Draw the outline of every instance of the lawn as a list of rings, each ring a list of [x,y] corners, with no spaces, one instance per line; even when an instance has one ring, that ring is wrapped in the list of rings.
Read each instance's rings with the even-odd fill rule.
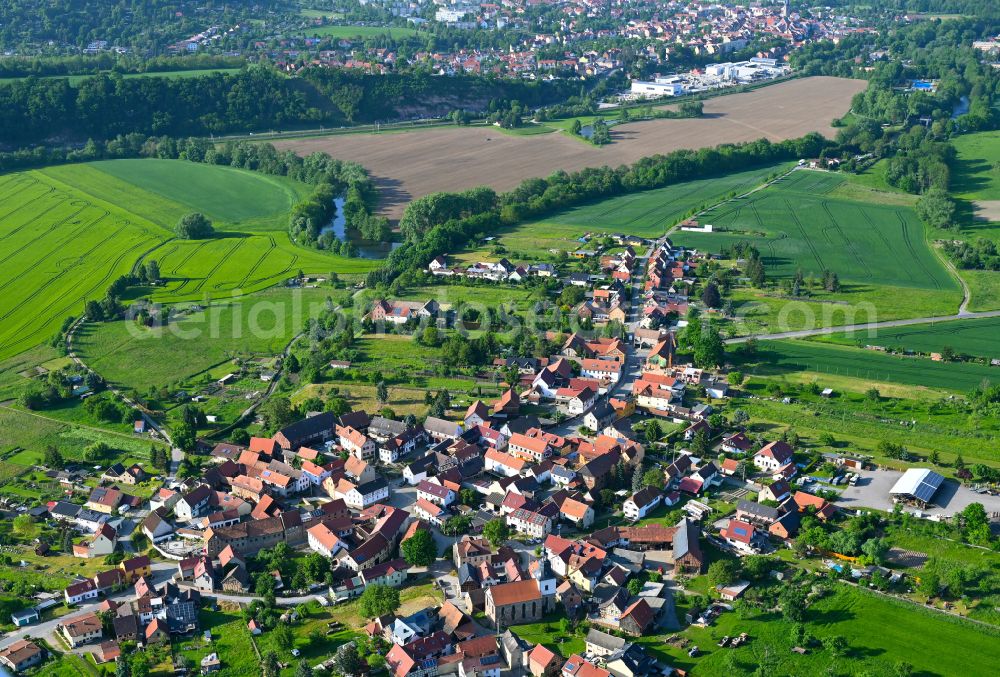
[[[838,334],[813,338],[812,341],[852,346],[859,345],[872,345],[907,351],[914,351],[926,353],[939,352],[946,346],[952,348],[956,353],[989,359],[1000,357],[1000,346],[997,341],[1000,331],[1000,318],[984,318],[980,319],[961,320],[872,330],[875,335],[871,337],[868,332]],[[996,375],[1000,378],[1000,369]]]
[[[333,289],[294,289],[280,288],[257,293],[234,302],[213,304],[200,311],[188,312],[165,327],[146,328],[128,320],[84,325],[77,333],[74,347],[85,362],[112,383],[140,391],[188,379],[237,356],[269,356],[279,354],[293,337],[304,328],[307,319],[317,316],[325,306],[327,298],[339,298],[343,293]]]
[[[783,165],[775,165],[723,176],[680,183],[663,188],[626,195],[566,210],[540,221],[522,224],[498,233],[499,240],[511,253],[511,259],[547,255],[551,249],[572,251],[583,246],[578,239],[588,233],[621,233],[651,238],[660,237],[672,226],[693,210],[709,205],[732,193],[742,193],[765,181],[768,176],[781,170]]]
[[[880,352],[802,340],[762,341],[753,360],[758,365],[752,372],[765,375],[776,375],[794,372],[808,372],[846,376],[878,382],[884,382],[927,387],[961,393],[969,392],[985,379],[997,380],[1000,376],[1000,369],[973,363],[950,363],[934,362],[926,358],[911,358],[888,355]]]
[[[116,160],[0,175],[0,340],[0,360],[41,344],[56,332],[65,317],[79,314],[86,300],[102,298],[111,280],[130,271],[143,256],[159,261],[167,282],[156,288],[130,290],[129,295],[148,294],[156,302],[197,301],[237,296],[263,289],[295,275],[300,270],[310,274],[360,274],[372,269],[377,262],[336,256],[296,246],[289,240],[285,222],[289,208],[309,187],[278,177],[269,177],[229,168],[175,160]],[[217,219],[222,232],[219,238],[197,242],[172,240],[172,227],[182,214],[198,209]]]
[[[885,205],[875,192],[866,200],[838,197],[835,191],[847,180],[843,175],[801,169],[747,198],[725,202],[714,207],[699,218],[702,223],[714,225],[716,233],[680,232],[673,238],[677,244],[717,252],[740,241],[750,241],[761,251],[769,277],[792,277],[799,268],[807,275],[820,276],[824,270],[836,271],[842,283],[924,289],[959,298],[957,283],[926,244],[923,226],[912,209],[899,205]]]

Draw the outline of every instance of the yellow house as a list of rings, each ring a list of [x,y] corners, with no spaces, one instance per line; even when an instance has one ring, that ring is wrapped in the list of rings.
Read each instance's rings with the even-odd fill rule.
[[[594,557],[589,557],[574,567],[571,561],[568,579],[574,583],[578,589],[588,592],[593,592],[597,586],[602,565],[601,561]]]
[[[148,556],[143,555],[124,560],[119,564],[124,574],[125,578],[129,583],[133,583],[141,577],[152,575],[151,562]]]

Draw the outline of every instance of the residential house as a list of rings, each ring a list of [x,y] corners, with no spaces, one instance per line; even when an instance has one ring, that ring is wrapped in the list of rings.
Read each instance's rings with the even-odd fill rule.
[[[564,520],[574,524],[579,529],[587,529],[593,524],[595,517],[595,512],[593,507],[583,502],[567,496],[562,502],[560,506],[560,515]]]
[[[755,454],[753,458],[754,465],[762,471],[767,472],[774,472],[786,465],[792,460],[793,450],[788,444],[780,440],[768,444]]]
[[[659,489],[655,487],[644,487],[626,500],[623,505],[624,516],[628,519],[635,521],[644,518],[661,504],[663,497],[663,492]]]
[[[25,639],[18,639],[0,651],[0,666],[5,666],[15,673],[19,673],[38,665],[45,659],[46,652],[33,642]]]
[[[463,429],[463,425],[435,417],[429,416],[424,420],[423,427],[426,432],[434,441],[439,442],[445,440],[454,440],[461,436]]]
[[[69,618],[62,619],[57,626],[57,630],[70,647],[74,649],[78,647],[100,639],[103,635],[103,627],[100,618],[93,611],[88,613]]]

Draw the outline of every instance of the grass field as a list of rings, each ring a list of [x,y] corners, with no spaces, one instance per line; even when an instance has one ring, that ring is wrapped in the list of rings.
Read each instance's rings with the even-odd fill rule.
[[[962,393],[970,391],[984,380],[1000,381],[1000,368],[970,363],[942,363],[923,358],[906,358],[858,348],[819,343],[814,341],[784,340],[760,342],[754,361],[760,364],[753,372],[765,375],[778,375],[793,372],[811,372],[852,377],[878,382],[884,382],[926,387]]]
[[[538,222],[523,224],[497,234],[509,251],[531,256],[548,254],[549,250],[555,249],[572,251],[582,246],[578,238],[587,233],[610,233],[617,232],[651,238],[662,236],[667,230],[692,210],[719,200],[731,193],[741,193],[763,183],[769,176],[782,170],[782,164],[713,178],[680,183],[663,188],[619,197],[567,210]]]
[[[218,231],[230,224],[238,224],[240,231],[284,229],[287,225],[287,215],[294,203],[309,194],[311,186],[282,177],[270,176],[246,170],[200,163],[153,159],[125,159],[90,163],[88,167],[110,175],[130,185],[130,195],[136,187],[155,194],[183,209],[182,213],[163,215],[169,220],[165,225],[171,227],[181,215],[189,211],[200,211],[214,221]],[[160,210],[144,209],[147,202],[141,193],[131,200],[118,202],[125,208],[156,221],[155,216]]]
[[[836,272],[842,282],[849,284],[884,285],[939,291],[943,293],[957,292],[957,284],[927,246],[922,225],[912,210],[902,206],[885,206],[877,198],[862,200],[837,197],[835,191],[847,181],[843,176],[822,172],[798,171],[747,198],[722,203],[699,218],[701,222],[714,225],[717,233],[678,233],[675,240],[678,244],[716,252],[740,240],[752,241],[762,252],[769,277],[791,277],[799,267],[807,274],[820,275],[825,268]]]
[[[891,674],[891,665],[900,661],[910,663],[917,675],[991,675],[997,636],[969,623],[950,619],[940,614],[924,611],[917,606],[874,596],[845,586],[815,602],[806,613],[807,628],[818,638],[839,634],[847,640],[849,648],[845,657],[838,660],[819,647],[802,656],[791,652],[790,624],[775,613],[763,612],[742,620],[735,614],[724,614],[716,625],[706,629],[691,629],[687,633],[707,654],[695,661],[695,674],[708,676],[740,674],[744,669],[752,671],[766,643],[777,663],[775,673],[805,676],[835,674]],[[733,635],[747,631],[753,639],[748,646],[735,650],[739,670],[735,674],[725,655],[733,650],[717,648],[716,643],[724,635]],[[960,663],[942,658],[941,646],[964,657]],[[934,638],[923,642],[918,638]]]
[[[118,160],[7,174],[0,177],[0,360],[33,347],[53,335],[65,317],[79,314],[86,300],[102,298],[110,281],[129,271],[143,255],[159,261],[165,285],[138,291],[158,302],[200,301],[256,292],[294,275],[298,270],[320,275],[365,273],[377,264],[372,261],[334,256],[292,244],[285,228],[288,209],[309,187],[278,177],[266,177],[236,169],[169,160]],[[181,215],[199,209],[215,219],[221,236],[205,241],[173,241],[171,229]]]
[[[1000,131],[988,131],[971,134],[958,135],[952,142],[956,150],[958,159],[950,187],[955,196],[967,200],[1000,200],[1000,169],[995,165],[1000,155]]]
[[[84,326],[76,335],[75,348],[83,360],[110,382],[126,388],[144,391],[151,387],[184,381],[236,356],[273,355],[281,352],[294,335],[304,327],[306,320],[319,314],[328,298],[343,295],[332,289],[273,289],[249,296],[236,302],[215,304],[202,311],[187,314],[163,328],[143,328],[128,320]]]
[[[1000,318],[985,318],[973,320],[961,320],[876,330],[876,336],[868,336],[867,332],[853,335],[849,333],[815,337],[813,341],[853,346],[858,345],[874,345],[890,348],[923,352],[940,352],[943,347],[947,346],[959,353],[982,358],[994,358],[1000,356],[1000,343],[996,340],[1000,333]]]
[[[150,439],[76,424],[49,417],[43,412],[37,414],[0,406],[0,448],[10,447],[23,449],[4,461],[26,466],[41,462],[44,450],[49,445],[57,446],[67,459],[82,459],[84,448],[96,442],[104,442],[113,448],[126,452],[116,460],[124,462],[127,458],[148,462]]]

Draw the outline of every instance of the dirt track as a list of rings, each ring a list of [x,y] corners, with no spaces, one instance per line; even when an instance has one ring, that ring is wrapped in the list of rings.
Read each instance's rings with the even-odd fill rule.
[[[275,146],[306,154],[320,149],[338,158],[362,163],[376,179],[381,191],[383,213],[397,219],[409,200],[436,191],[454,191],[485,184],[506,191],[527,177],[548,175],[556,170],[631,163],[644,156],[686,148],[694,148],[766,138],[775,141],[801,136],[812,131],[833,135],[828,121],[847,112],[852,96],[865,87],[865,81],[827,77],[814,77],[784,82],[750,92],[719,97],[705,101],[705,116],[700,119],[657,120],[619,125],[612,129],[613,144],[599,148],[559,132],[529,136],[509,135],[490,127],[452,128],[381,134],[356,134],[276,142]]]

